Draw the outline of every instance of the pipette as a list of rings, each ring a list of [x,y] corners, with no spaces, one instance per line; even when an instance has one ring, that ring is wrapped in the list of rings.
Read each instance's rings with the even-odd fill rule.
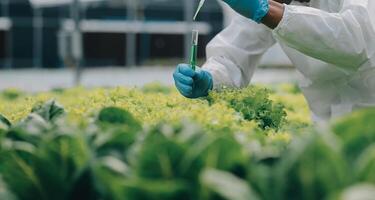
[[[190,60],[190,64],[193,70],[195,71],[196,67],[197,53],[198,47],[197,49],[198,45],[198,38],[199,34],[198,30],[193,30],[192,33],[192,42],[191,51]]]
[[[197,16],[199,12],[203,6],[205,2],[205,0],[200,0],[198,7],[194,16],[193,19],[195,21]]]

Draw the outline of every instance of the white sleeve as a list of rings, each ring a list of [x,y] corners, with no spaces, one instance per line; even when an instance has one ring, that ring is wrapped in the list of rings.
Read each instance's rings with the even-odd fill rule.
[[[321,10],[309,7],[286,5],[283,18],[274,32],[275,38],[280,42],[309,56],[323,61],[332,64],[339,66],[346,70],[353,71],[358,70],[360,66],[370,61],[374,62],[375,46],[375,0],[344,0],[341,10],[336,13],[331,13]]]
[[[272,30],[263,25],[258,24],[235,13],[234,17],[229,26],[216,36],[208,45],[206,49],[207,58],[207,62],[203,65],[203,69],[210,72],[213,75],[214,89],[224,85],[230,87],[244,87],[248,85],[259,62],[261,57],[276,41],[273,39]]]

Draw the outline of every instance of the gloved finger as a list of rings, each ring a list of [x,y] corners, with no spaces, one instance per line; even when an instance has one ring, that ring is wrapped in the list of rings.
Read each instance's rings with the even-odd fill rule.
[[[182,95],[187,96],[191,95],[192,93],[192,86],[186,85],[177,81],[175,83],[177,88],[180,92]]]
[[[193,78],[195,80],[201,80],[205,78],[205,76],[206,76],[204,71],[202,70],[198,70],[200,71],[196,71]]]
[[[191,85],[189,86],[193,85],[193,81],[194,82],[192,78],[188,76],[186,76],[182,74],[177,72],[178,73],[174,73],[173,75],[176,82],[177,81],[187,85]]]
[[[182,74],[186,76],[193,77],[195,75],[195,71],[189,66],[191,65],[185,64],[179,64],[177,67],[177,71]]]

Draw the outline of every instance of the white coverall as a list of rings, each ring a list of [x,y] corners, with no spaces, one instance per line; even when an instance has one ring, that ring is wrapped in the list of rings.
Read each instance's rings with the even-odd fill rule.
[[[348,113],[355,109],[364,107],[375,106],[375,0],[311,0],[310,4],[305,2],[305,6],[299,5],[286,5],[282,20],[273,31],[262,24],[258,24],[237,14],[233,18],[229,26],[216,36],[207,46],[207,62],[201,67],[213,75],[214,88],[223,86],[236,87],[244,87],[249,84],[262,55],[273,45],[278,42],[297,69],[301,77],[300,87],[304,94],[312,111],[313,119],[318,122],[323,122],[335,117]]]

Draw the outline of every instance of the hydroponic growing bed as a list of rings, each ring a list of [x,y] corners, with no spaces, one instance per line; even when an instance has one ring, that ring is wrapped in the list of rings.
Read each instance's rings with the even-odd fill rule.
[[[134,88],[92,89],[77,88],[65,90],[59,89],[50,92],[30,95],[14,90],[3,91],[0,96],[0,177],[0,199],[37,200],[63,199],[130,200],[167,200],[226,199],[237,200],[260,199],[355,199],[374,197],[375,187],[375,110],[360,111],[333,123],[330,128],[318,130],[311,125],[308,109],[303,97],[294,85],[268,86],[268,90],[260,86],[253,86],[239,90],[223,89],[212,93],[206,98],[191,100],[183,98],[173,89],[154,84],[138,89]]]

